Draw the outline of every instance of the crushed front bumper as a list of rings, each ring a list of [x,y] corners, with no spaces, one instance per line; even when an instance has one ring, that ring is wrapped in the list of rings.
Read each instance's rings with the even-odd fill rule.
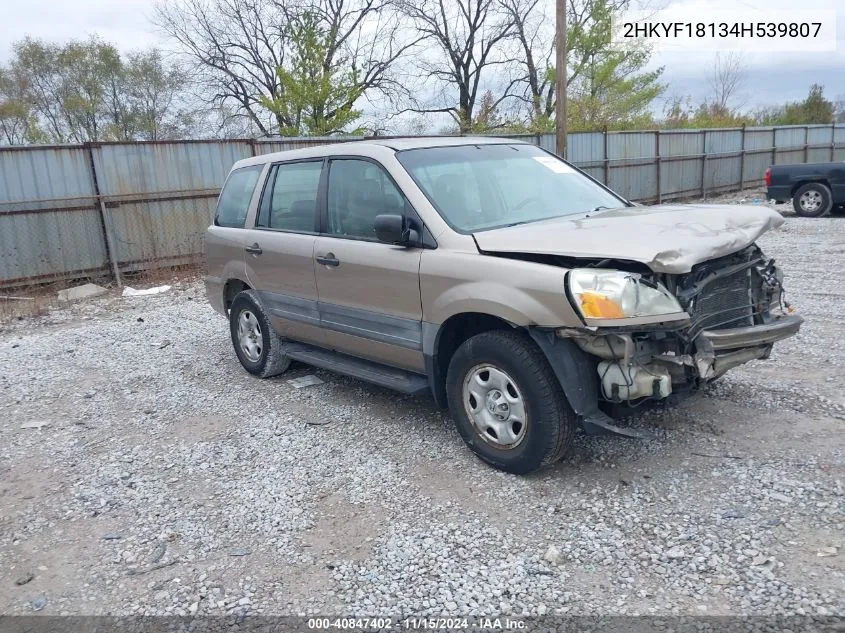
[[[797,333],[804,319],[797,315],[785,315],[774,320],[770,323],[738,328],[718,330],[705,330],[699,336],[708,341],[713,350],[719,351],[770,344],[789,337]]]
[[[706,330],[700,333],[695,342],[696,351],[694,358],[700,379],[706,381],[719,377],[729,370],[752,360],[767,358],[774,343],[794,335],[799,331],[803,318],[798,315],[782,315],[768,323],[745,327],[719,330]]]
[[[600,328],[589,334],[558,330],[558,337],[568,338],[583,351],[592,357],[598,378],[600,399],[608,402],[632,404],[643,399],[660,400],[690,392],[719,377],[731,369],[753,360],[767,358],[774,344],[797,333],[804,320],[798,315],[780,313],[768,317],[767,322],[736,328],[702,330],[692,338],[688,337],[689,329],[641,331],[616,331]]]
[[[559,380],[569,402],[587,432],[591,434],[609,433],[631,437],[649,437],[648,431],[620,427],[599,407],[599,403],[635,405],[646,399],[659,401],[683,397],[732,368],[750,361],[768,357],[774,343],[797,333],[804,320],[798,315],[780,314],[770,318],[769,322],[740,328],[701,331],[684,354],[682,348],[686,346],[680,335],[684,330],[627,331],[599,329],[588,332],[572,328],[563,328],[552,331],[529,327],[529,332],[545,354]]]
[[[783,298],[782,273],[754,244],[726,257],[697,264],[688,274],[659,276],[652,280],[663,285],[675,296],[688,319],[659,322],[631,320],[625,325],[614,324],[559,328],[555,332],[559,344],[539,341],[561,382],[568,399],[582,406],[573,408],[582,418],[585,428],[620,432],[596,410],[600,402],[604,409],[625,409],[648,400],[668,402],[691,393],[736,367],[753,360],[768,358],[775,343],[796,334],[804,321]],[[555,355],[562,356],[566,362],[555,359]]]

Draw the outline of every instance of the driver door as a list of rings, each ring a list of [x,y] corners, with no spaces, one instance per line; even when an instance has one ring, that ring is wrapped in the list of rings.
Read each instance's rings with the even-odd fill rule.
[[[384,169],[374,161],[355,158],[339,158],[328,161],[327,202],[322,231],[315,244],[315,270],[323,345],[338,351],[412,371],[424,372],[422,345],[422,313],[419,282],[419,268],[422,249],[390,245],[376,240],[373,221],[377,215],[385,213],[403,214],[406,199]]]

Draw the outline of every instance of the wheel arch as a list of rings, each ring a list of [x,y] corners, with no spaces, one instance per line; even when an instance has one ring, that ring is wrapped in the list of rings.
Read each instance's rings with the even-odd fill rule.
[[[225,283],[223,289],[223,306],[227,314],[235,297],[239,293],[243,291],[252,289],[248,283],[238,278],[229,278]]]
[[[436,404],[442,408],[447,408],[447,400],[445,383],[447,370],[452,357],[460,345],[469,338],[481,333],[494,330],[511,330],[520,326],[500,316],[485,312],[461,312],[448,317],[441,325],[423,322],[423,349],[428,380]]]
[[[803,178],[797,182],[793,183],[790,193],[791,196],[794,196],[798,189],[806,185],[815,183],[824,185],[826,187],[831,191],[831,187],[829,182],[826,178],[820,177],[809,177],[807,178]]]

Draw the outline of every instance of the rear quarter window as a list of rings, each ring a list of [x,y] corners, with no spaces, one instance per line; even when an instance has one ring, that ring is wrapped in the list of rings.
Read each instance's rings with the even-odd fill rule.
[[[215,218],[215,224],[224,227],[243,228],[251,199],[260,175],[263,170],[264,165],[255,165],[234,170],[229,174],[219,198]]]

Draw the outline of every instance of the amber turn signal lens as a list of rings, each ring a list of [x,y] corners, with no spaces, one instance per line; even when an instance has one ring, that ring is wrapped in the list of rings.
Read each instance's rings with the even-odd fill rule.
[[[580,296],[581,310],[585,317],[592,318],[615,319],[625,318],[625,315],[618,303],[617,303],[603,294],[597,292],[585,290]]]

